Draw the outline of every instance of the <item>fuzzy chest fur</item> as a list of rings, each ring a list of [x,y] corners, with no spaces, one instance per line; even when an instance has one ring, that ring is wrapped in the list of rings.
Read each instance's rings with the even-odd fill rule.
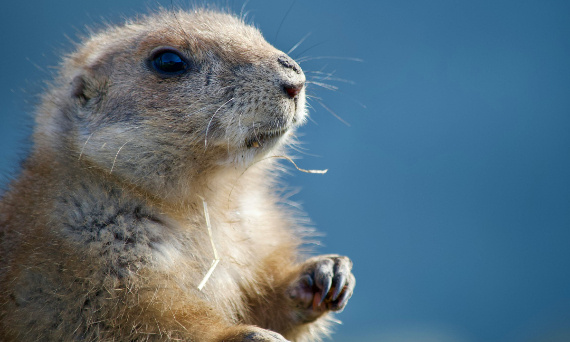
[[[252,195],[230,204],[226,201],[217,202],[205,200],[209,210],[204,210],[203,203],[189,208],[187,215],[174,219],[138,199],[126,197],[120,190],[100,191],[89,186],[84,186],[59,198],[51,220],[57,223],[56,235],[87,263],[75,267],[87,267],[83,272],[86,278],[105,279],[109,282],[126,286],[172,289],[175,293],[196,295],[229,313],[237,320],[243,309],[244,289],[254,290],[262,269],[261,261],[285,244],[290,233],[283,227],[285,220],[279,217],[276,208],[271,209],[269,202]],[[200,291],[197,287],[205,278],[216,257],[220,260]],[[208,230],[208,220],[210,224],[211,236]]]

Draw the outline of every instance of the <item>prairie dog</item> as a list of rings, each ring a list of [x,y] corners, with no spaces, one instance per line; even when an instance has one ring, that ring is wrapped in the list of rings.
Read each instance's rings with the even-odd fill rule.
[[[303,227],[298,215],[282,206],[275,189],[278,167],[272,155],[284,155],[296,127],[306,121],[305,76],[298,63],[266,42],[259,31],[231,14],[198,8],[190,12],[165,10],[95,33],[83,41],[73,53],[63,58],[58,76],[51,82],[37,110],[33,147],[20,175],[11,183],[0,204],[0,341],[171,341],[314,341],[327,334],[331,311],[341,311],[352,294],[355,283],[350,259],[335,254],[302,259]],[[205,278],[217,254],[219,260],[209,278]]]

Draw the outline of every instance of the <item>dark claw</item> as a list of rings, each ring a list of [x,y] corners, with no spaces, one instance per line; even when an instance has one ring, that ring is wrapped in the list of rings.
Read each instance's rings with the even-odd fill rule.
[[[351,296],[352,296],[352,292],[350,291],[344,291],[340,297],[338,302],[335,307],[339,309],[336,311],[340,311],[343,310]]]
[[[341,273],[336,276],[334,281],[335,287],[334,294],[333,292],[332,299],[333,301],[337,300],[337,299],[344,288],[347,278],[345,274]]]
[[[318,306],[321,306],[331,288],[332,284],[332,281],[330,277],[324,277],[323,281],[325,282],[322,284],[321,297]]]
[[[343,288],[343,290],[340,295],[333,308],[332,309],[336,311],[342,311],[346,305],[351,296],[352,296],[354,287],[355,287],[355,280],[354,275],[350,274],[346,281],[346,285]]]

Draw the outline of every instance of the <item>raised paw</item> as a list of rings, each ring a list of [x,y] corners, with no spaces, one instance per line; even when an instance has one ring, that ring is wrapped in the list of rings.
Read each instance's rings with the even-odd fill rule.
[[[227,333],[219,340],[222,342],[290,342],[279,334],[275,332],[253,326],[239,326],[232,329]]]
[[[347,257],[336,255],[325,255],[312,258],[306,261],[299,277],[288,289],[289,296],[295,303],[298,309],[312,310],[313,316],[317,316],[328,310],[335,311],[342,311],[352,295],[355,284],[355,280],[354,276],[351,272],[352,266],[352,261]]]

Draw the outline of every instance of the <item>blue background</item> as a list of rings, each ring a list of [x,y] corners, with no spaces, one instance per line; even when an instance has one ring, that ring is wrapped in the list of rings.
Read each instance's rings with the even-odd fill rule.
[[[319,252],[347,254],[354,260],[357,283],[355,295],[339,318],[345,323],[337,328],[336,341],[432,341],[445,342],[484,341],[570,341],[570,2],[564,1],[280,1],[251,0],[245,8],[270,42],[286,52],[307,34],[312,33],[291,55],[296,58],[333,56],[302,61],[301,65],[313,82],[324,82],[340,89],[334,92],[311,83],[312,120],[301,130],[307,155],[296,152],[301,168],[330,169],[327,175],[311,175],[292,171],[286,182],[303,190],[293,197],[303,205],[320,231],[325,232]],[[85,32],[85,24],[99,24],[104,19],[113,22],[157,6],[151,1],[44,1],[7,1],[0,12],[0,105],[0,182],[5,185],[27,147],[33,109],[38,95],[62,53],[69,51],[77,34]],[[351,125],[346,125],[322,107],[320,101]],[[228,1],[237,13],[244,2]],[[322,81],[322,72],[334,75]]]

